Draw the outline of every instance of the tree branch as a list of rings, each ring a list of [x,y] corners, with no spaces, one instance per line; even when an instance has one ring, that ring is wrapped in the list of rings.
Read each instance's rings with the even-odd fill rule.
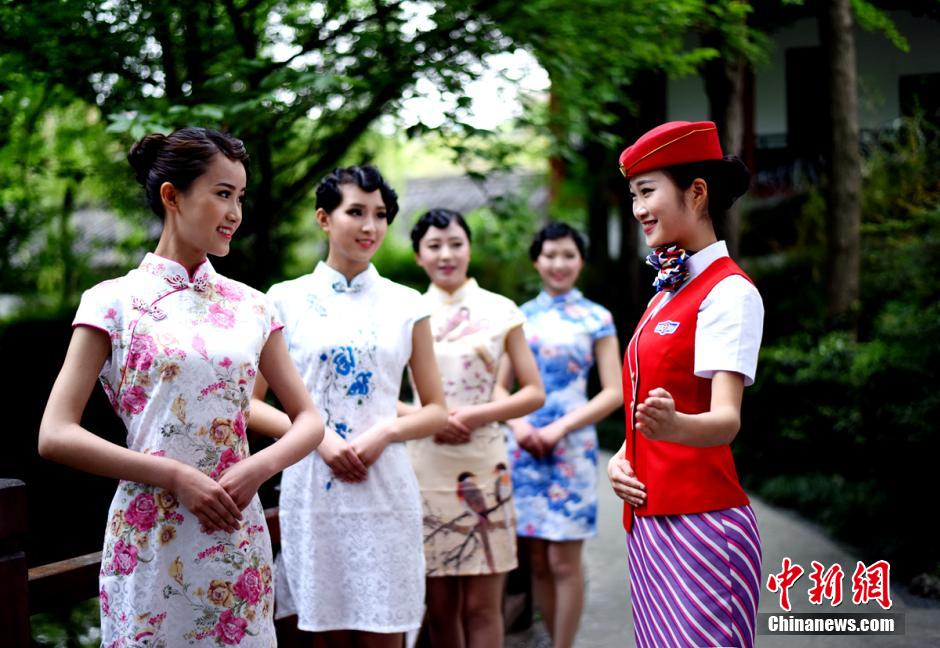
[[[178,64],[176,60],[175,47],[172,38],[172,30],[169,11],[163,11],[155,12],[155,35],[161,47],[161,58],[164,75],[164,86],[166,97],[170,100],[176,102],[182,95],[182,91],[178,73]]]
[[[198,11],[199,4],[185,1],[180,4],[183,21],[183,51],[185,64],[188,72],[187,76],[191,83],[193,95],[198,96],[206,79],[203,54],[201,46],[202,38],[200,27],[201,20]]]
[[[282,206],[289,208],[295,205],[314,182],[342,157],[349,144],[357,139],[382,113],[386,105],[398,96],[400,84],[388,82],[374,96],[369,106],[356,114],[346,124],[315,144],[316,150],[322,151],[320,157],[296,180],[285,186],[280,195]]]
[[[256,34],[247,27],[243,19],[243,14],[247,14],[251,18],[251,13],[243,7],[240,11],[231,0],[222,0],[222,4],[229,18],[236,39],[242,51],[244,57],[249,60],[254,60],[257,56],[257,39]]]

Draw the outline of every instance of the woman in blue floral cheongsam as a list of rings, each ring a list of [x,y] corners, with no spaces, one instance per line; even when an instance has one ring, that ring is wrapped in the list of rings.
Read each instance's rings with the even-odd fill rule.
[[[532,571],[536,605],[542,610],[554,647],[572,646],[583,607],[584,583],[581,561],[582,541],[596,534],[597,435],[593,425],[622,405],[620,351],[611,312],[584,297],[575,286],[584,262],[584,241],[578,232],[564,223],[550,223],[536,233],[529,254],[544,284],[539,296],[520,307],[528,319],[523,329],[537,361],[546,391],[545,406],[526,417],[508,421],[513,431],[509,443],[517,512],[517,533],[520,539],[520,552],[527,552]],[[587,375],[596,361],[602,390],[591,399],[587,397]],[[509,365],[501,367],[500,383],[506,388],[512,381]]]

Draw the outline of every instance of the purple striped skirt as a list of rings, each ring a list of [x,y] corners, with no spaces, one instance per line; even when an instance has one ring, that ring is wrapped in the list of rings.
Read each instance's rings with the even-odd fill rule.
[[[761,543],[754,514],[750,505],[697,514],[665,516],[634,516],[632,532],[628,536],[629,567],[636,643],[638,647],[722,646],[753,647],[761,576]]]

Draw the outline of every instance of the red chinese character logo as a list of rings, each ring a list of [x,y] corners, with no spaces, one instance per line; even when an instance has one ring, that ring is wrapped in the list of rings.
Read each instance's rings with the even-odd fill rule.
[[[783,610],[790,611],[791,607],[789,597],[789,590],[802,575],[805,570],[800,566],[792,563],[789,557],[784,557],[782,561],[782,569],[780,573],[769,575],[767,582],[767,587],[770,592],[775,592],[780,591],[780,606]]]
[[[842,585],[844,574],[840,564],[834,564],[823,573],[823,565],[816,561],[812,561],[813,570],[810,575],[814,585],[809,591],[809,602],[815,605],[821,605],[823,599],[829,599],[833,607],[841,604],[843,595]]]
[[[877,601],[882,608],[886,610],[891,608],[892,604],[890,593],[890,564],[886,561],[880,560],[867,567],[861,561],[857,561],[857,566],[852,577],[853,587],[853,595],[852,600],[854,604],[858,605],[867,603],[872,600]]]

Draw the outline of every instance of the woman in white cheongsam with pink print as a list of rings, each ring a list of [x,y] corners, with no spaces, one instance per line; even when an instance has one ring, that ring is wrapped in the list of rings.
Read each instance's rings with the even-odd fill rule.
[[[100,572],[102,646],[275,646],[271,542],[256,488],[275,473],[312,451],[322,438],[322,423],[293,365],[265,295],[215,272],[206,256],[228,254],[230,240],[240,224],[248,158],[241,140],[209,129],[185,128],[168,135],[149,135],[133,147],[128,157],[153,209],[165,222],[156,253],[147,254],[139,268],[86,290],[74,320],[74,333],[64,364],[49,397],[40,430],[39,447],[42,456],[120,481],[109,512]],[[251,391],[259,369],[275,390],[293,422],[281,440],[252,457],[245,432]],[[127,449],[105,441],[80,426],[82,412],[97,378],[127,429]]]

